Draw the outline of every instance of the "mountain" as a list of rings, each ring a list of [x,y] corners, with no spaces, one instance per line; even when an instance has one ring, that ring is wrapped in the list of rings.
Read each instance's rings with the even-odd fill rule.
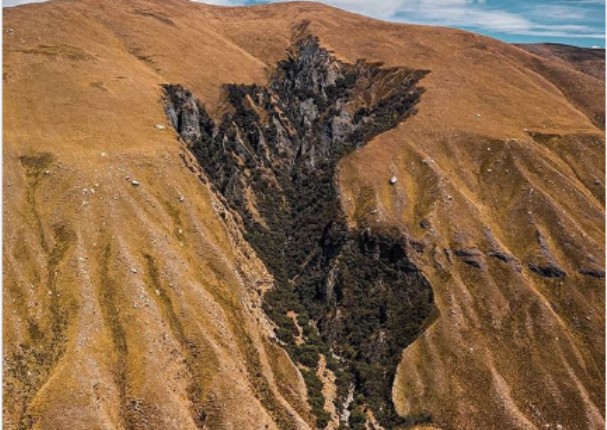
[[[381,22],[315,3],[295,2],[249,7],[217,7],[180,0],[60,0],[4,9],[3,49],[3,352],[3,420],[6,429],[444,429],[599,429],[605,426],[605,267],[605,210],[604,59],[574,47],[516,46],[460,30]]]
[[[551,60],[563,63],[568,66],[601,80],[605,80],[605,49],[597,48],[584,48],[552,43],[546,43],[544,44],[519,44],[518,46],[532,53]]]

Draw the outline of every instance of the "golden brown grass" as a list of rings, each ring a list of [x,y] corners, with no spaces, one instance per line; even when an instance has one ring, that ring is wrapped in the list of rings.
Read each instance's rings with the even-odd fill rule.
[[[223,83],[263,83],[274,63],[283,58],[294,32],[304,24],[339,58],[351,62],[360,59],[431,71],[421,84],[426,88],[417,115],[341,161],[339,179],[343,206],[351,224],[377,222],[394,225],[424,245],[424,252],[412,254],[432,284],[439,313],[431,327],[404,352],[392,395],[402,414],[428,412],[441,429],[534,428],[598,429],[604,426],[604,281],[578,272],[582,268],[604,269],[604,132],[595,126],[603,108],[604,82],[569,67],[488,38],[456,30],[385,23],[308,2],[224,9],[177,0],[138,0],[130,1],[57,1],[5,10],[4,55],[4,275],[4,428],[120,428],[197,429],[203,420],[209,428],[307,428],[311,423],[296,369],[268,337],[268,323],[259,311],[259,291],[269,275],[232,225],[218,214],[223,211],[207,186],[201,183],[179,158],[179,145],[171,131],[154,129],[154,124],[167,123],[160,100],[160,83],[182,83],[218,114]],[[526,268],[525,259],[537,249],[537,231],[544,233],[550,251],[568,274],[564,279],[543,279]],[[479,271],[452,253],[458,247],[480,249],[487,265]],[[515,258],[518,265],[489,256],[497,247]],[[137,188],[124,177],[141,181]]]

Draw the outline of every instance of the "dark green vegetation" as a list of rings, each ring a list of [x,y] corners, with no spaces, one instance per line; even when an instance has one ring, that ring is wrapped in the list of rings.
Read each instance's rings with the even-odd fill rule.
[[[341,63],[320,47],[316,38],[304,37],[292,47],[288,59],[279,63],[267,87],[255,85],[226,85],[225,90],[232,109],[217,125],[190,92],[178,85],[165,85],[167,115],[228,205],[242,216],[244,234],[275,277],[276,287],[265,296],[265,311],[278,326],[277,337],[301,369],[308,388],[308,397],[319,427],[324,427],[330,418],[324,409],[321,381],[315,376],[320,354],[324,354],[329,368],[336,373],[340,410],[351,385],[356,393],[350,423],[341,423],[344,428],[365,428],[364,408],[371,408],[377,420],[387,428],[422,421],[429,421],[429,417],[398,417],[391,400],[391,387],[402,349],[415,340],[433,309],[432,289],[426,279],[409,260],[410,245],[398,230],[383,227],[365,228],[361,231],[348,231],[333,182],[338,159],[412,115],[423,91],[416,84],[427,73],[360,62],[353,64]],[[295,342],[298,330],[288,311],[296,312],[305,342],[299,345]]]

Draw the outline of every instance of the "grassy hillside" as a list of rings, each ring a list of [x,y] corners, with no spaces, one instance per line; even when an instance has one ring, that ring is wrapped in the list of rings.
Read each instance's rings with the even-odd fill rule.
[[[216,121],[231,109],[223,84],[263,85],[304,27],[338,60],[354,65],[358,60],[411,70],[428,70],[416,114],[340,160],[334,178],[346,224],[351,231],[379,224],[397,230],[416,248],[408,254],[432,287],[437,314],[419,338],[403,351],[392,391],[394,405],[400,416],[431,415],[433,429],[598,429],[604,427],[604,81],[552,57],[540,56],[489,38],[456,30],[381,22],[313,3],[291,3],[243,8],[214,7],[180,0],[58,1],[4,9],[3,252],[4,427],[8,429],[198,429],[314,428],[316,419],[310,408],[303,375],[274,337],[274,323],[263,313],[263,294],[274,284],[271,273],[241,233],[242,222],[216,191],[206,173],[178,139],[164,113],[162,84],[182,84],[203,102]],[[385,95],[373,90],[364,96],[372,101]]]

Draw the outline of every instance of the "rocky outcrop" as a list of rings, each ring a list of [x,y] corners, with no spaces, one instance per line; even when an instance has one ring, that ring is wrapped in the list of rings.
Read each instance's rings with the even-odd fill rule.
[[[244,235],[274,275],[276,285],[265,297],[265,310],[278,326],[277,336],[300,367],[308,386],[309,398],[319,426],[324,427],[328,419],[316,374],[306,369],[318,366],[319,353],[327,357],[327,367],[336,374],[338,413],[342,415],[349,388],[354,385],[356,393],[348,424],[353,428],[365,428],[365,409],[370,408],[381,424],[389,428],[400,422],[418,422],[419,418],[397,417],[391,399],[391,387],[401,351],[419,335],[433,309],[433,297],[430,285],[408,256],[411,246],[399,230],[380,227],[348,232],[335,187],[334,174],[339,159],[413,114],[423,90],[416,85],[427,71],[387,68],[361,60],[352,65],[338,61],[311,36],[300,38],[291,48],[288,58],[278,64],[267,86],[227,84],[224,89],[231,108],[218,122],[213,121],[202,104],[186,89],[179,85],[166,85],[166,112],[172,124],[228,206],[241,217]],[[290,315],[296,312],[306,343],[296,342],[301,336]]]
[[[528,258],[528,266],[535,274],[548,278],[561,278],[566,276],[566,273],[550,250],[548,242],[539,230],[536,233],[538,247],[532,251]]]

